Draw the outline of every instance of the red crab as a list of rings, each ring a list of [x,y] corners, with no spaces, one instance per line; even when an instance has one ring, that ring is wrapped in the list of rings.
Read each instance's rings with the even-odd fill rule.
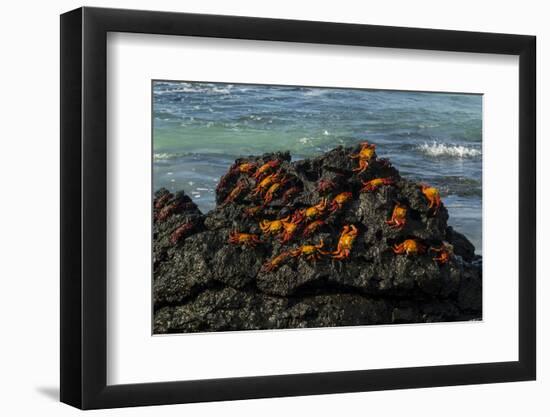
[[[282,173],[279,172],[268,175],[260,181],[257,184],[253,191],[254,191],[253,195],[262,195],[267,191],[268,191],[272,184],[273,184],[280,181],[281,179],[281,174]]]
[[[310,236],[317,230],[324,225],[325,225],[325,221],[321,220],[315,220],[305,227],[302,234],[305,238]]]
[[[287,178],[283,177],[283,178],[275,182],[271,185],[267,191],[264,196],[264,205],[266,205],[270,203],[273,199],[280,191],[283,186],[288,182]]]
[[[168,201],[173,198],[173,194],[172,194],[168,192],[164,194],[155,201],[154,208],[158,210],[163,208]]]
[[[275,257],[271,259],[264,263],[261,269],[264,272],[271,272],[278,268],[280,265],[290,257],[290,251],[284,251]]]
[[[243,192],[248,188],[247,183],[241,179],[227,196],[222,205],[223,206],[230,203],[234,202],[236,199],[240,197]]]
[[[178,210],[181,208],[181,203],[180,201],[176,201],[168,205],[165,205],[156,216],[159,222],[163,222],[171,216]]]
[[[273,160],[265,163],[259,168],[257,170],[253,176],[256,180],[260,180],[261,177],[271,171],[278,167],[281,163],[281,161],[279,160]]]
[[[252,206],[254,207],[250,207],[244,208],[243,213],[244,217],[251,218],[253,218],[259,215],[261,212],[263,208],[263,206]]]
[[[172,245],[176,244],[190,232],[194,227],[193,223],[189,222],[185,222],[176,228],[170,236],[169,240]]]
[[[327,193],[333,190],[336,186],[336,185],[332,180],[326,179],[322,179],[318,182],[317,187],[317,191],[321,194]]]

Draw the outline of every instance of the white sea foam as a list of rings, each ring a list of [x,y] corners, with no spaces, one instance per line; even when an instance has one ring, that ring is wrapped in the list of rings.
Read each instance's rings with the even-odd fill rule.
[[[154,160],[164,160],[171,159],[175,157],[175,155],[171,153],[154,153],[153,158],[154,156]]]
[[[425,143],[417,147],[418,150],[427,155],[435,157],[445,156],[459,158],[470,158],[479,156],[483,153],[479,148],[463,146],[461,145],[452,145],[440,143],[435,141],[431,143]]]
[[[233,89],[233,85],[228,85],[221,87],[217,85],[197,83],[177,83],[173,84],[165,84],[164,86],[169,88],[161,90],[157,89],[153,90],[155,95],[173,94],[184,93],[202,93],[225,94],[230,94],[232,89]]]

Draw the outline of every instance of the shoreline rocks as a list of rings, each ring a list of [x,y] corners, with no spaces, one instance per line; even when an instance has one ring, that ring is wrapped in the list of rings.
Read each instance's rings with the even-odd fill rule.
[[[316,158],[292,161],[289,153],[276,153],[237,159],[218,186],[215,209],[204,215],[183,191],[171,195],[166,189],[159,189],[154,195],[153,287],[154,333],[169,333],[317,327],[472,320],[481,319],[481,284],[482,260],[466,237],[447,225],[448,213],[444,205],[430,208],[430,202],[420,185],[401,177],[389,161],[378,158],[373,150],[369,155],[364,145],[351,148],[338,147]],[[389,182],[365,191],[365,184],[378,179],[385,179]],[[342,238],[352,224],[357,233],[346,240]],[[406,213],[402,219],[396,205],[404,206]],[[349,249],[349,256],[344,256],[338,247]],[[359,172],[363,160],[369,165],[363,172]],[[264,186],[260,184],[271,175],[275,177]]]

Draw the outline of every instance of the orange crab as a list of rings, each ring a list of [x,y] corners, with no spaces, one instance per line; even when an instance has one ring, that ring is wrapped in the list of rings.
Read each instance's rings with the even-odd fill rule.
[[[390,178],[376,178],[369,181],[363,182],[363,187],[360,192],[371,192],[376,190],[380,187],[384,185],[390,185],[394,183],[394,180]]]
[[[240,180],[232,190],[226,198],[223,203],[222,206],[230,203],[235,201],[242,193],[244,191],[247,189],[247,185],[245,181],[241,180]]]
[[[271,272],[278,268],[280,265],[290,257],[290,251],[284,251],[275,257],[271,259],[264,263],[261,269],[264,272]]]
[[[355,225],[345,225],[340,235],[336,251],[332,252],[331,255],[334,259],[341,260],[349,258],[350,253],[354,242],[358,234],[358,230]]]
[[[288,181],[286,178],[282,178],[281,180],[276,182],[271,185],[267,191],[264,196],[264,205],[265,205],[269,204],[280,190]]]
[[[400,244],[395,244],[392,248],[395,254],[401,254],[412,255],[421,254],[426,251],[426,246],[416,239],[407,239]]]
[[[243,213],[244,217],[251,218],[255,217],[258,215],[259,215],[263,208],[262,206],[254,206],[252,207],[248,207],[243,209]]]
[[[283,231],[280,238],[280,242],[284,244],[288,242],[293,238],[296,233],[299,226],[298,224],[294,223],[291,221],[282,221]]]
[[[259,180],[261,176],[276,168],[281,164],[281,160],[273,160],[265,163],[259,168],[257,170],[253,176],[255,179]]]
[[[406,225],[407,207],[399,203],[397,203],[394,208],[390,219],[385,223],[394,228],[401,229]]]
[[[313,261],[320,260],[322,255],[325,255],[326,253],[322,251],[324,244],[323,240],[321,239],[320,243],[316,245],[303,245],[294,250],[290,251],[290,256],[294,257],[304,256],[307,260]]]
[[[432,259],[437,262],[441,265],[448,263],[453,255],[453,249],[452,245],[449,244],[444,242],[439,248],[434,247],[430,247],[430,251],[436,252],[437,254],[438,255],[433,258]]]
[[[434,210],[434,214],[436,214],[440,208],[441,202],[440,194],[438,189],[421,183],[421,190],[423,194],[426,198],[428,200],[429,204],[428,208]]]
[[[302,234],[304,237],[308,237],[312,234],[318,229],[325,224],[325,221],[321,220],[316,220],[312,222],[304,229],[304,230]]]
[[[289,216],[288,216],[283,219],[279,219],[271,221],[267,220],[262,220],[259,224],[260,228],[264,234],[271,235],[275,235],[283,231],[284,227],[283,223],[288,221],[289,220]]]
[[[364,142],[360,144],[361,148],[358,154],[351,155],[351,159],[359,159],[359,166],[353,170],[354,172],[361,173],[368,169],[369,163],[375,156],[375,151],[376,145],[367,143],[368,142]]]
[[[332,213],[343,208],[344,204],[351,200],[353,196],[351,192],[345,192],[338,194],[332,201],[329,209]]]
[[[255,163],[247,162],[243,162],[245,163],[236,164],[230,169],[230,173],[243,173],[249,175],[253,174],[256,170],[257,166]]]
[[[319,217],[324,213],[327,208],[327,199],[323,198],[318,204],[298,211],[294,213],[293,220],[295,223],[299,223],[304,220],[309,221],[313,220]]]
[[[234,231],[230,233],[228,240],[229,243],[237,245],[243,245],[247,246],[254,247],[261,242],[257,235],[253,234],[245,233],[241,233]]]
[[[191,222],[186,222],[176,228],[172,234],[171,234],[169,239],[171,244],[174,245],[176,244],[192,230],[194,226]]]
[[[268,190],[269,190],[270,186],[280,180],[280,175],[279,173],[275,173],[269,175],[263,179],[258,183],[254,189],[254,194],[252,195],[259,195],[257,194],[264,195],[262,194]]]

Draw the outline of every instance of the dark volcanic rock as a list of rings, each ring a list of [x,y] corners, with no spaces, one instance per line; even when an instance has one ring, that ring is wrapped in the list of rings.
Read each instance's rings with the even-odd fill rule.
[[[443,203],[437,211],[429,208],[429,202],[418,184],[403,178],[389,162],[374,156],[363,174],[352,171],[358,166],[358,160],[350,157],[360,151],[360,147],[348,148],[339,147],[319,157],[292,162],[289,153],[279,153],[239,159],[220,181],[216,194],[217,207],[205,216],[183,191],[173,195],[164,189],[157,191],[154,199],[153,288],[155,333],[292,328],[469,320],[481,318],[481,257],[476,255],[473,246],[464,236],[447,225],[448,213]],[[283,244],[280,233],[265,235],[259,226],[262,220],[274,221],[278,219],[296,224],[296,232]],[[345,225],[354,226],[357,232],[347,259],[335,259],[333,255]],[[387,225],[397,203],[407,208],[406,223],[401,229]],[[425,248],[418,253],[396,254],[392,248],[410,238]],[[267,176],[278,172],[279,189],[273,190],[272,200],[265,203],[270,185],[261,190],[257,188]],[[229,237],[232,232],[254,234],[258,240],[252,245],[229,243]],[[323,201],[327,201],[326,207],[319,206],[318,218],[298,220],[298,213]],[[362,191],[363,183],[376,178],[389,178],[394,182],[371,191]],[[301,245],[314,245],[322,243],[315,260],[296,254]],[[279,161],[257,179],[252,174],[269,161]],[[310,235],[304,236],[305,229],[314,219],[323,221]],[[331,203],[344,191],[351,197],[340,206]],[[447,262],[435,262],[440,247],[450,256]],[[270,270],[264,266],[279,255],[284,259]]]

